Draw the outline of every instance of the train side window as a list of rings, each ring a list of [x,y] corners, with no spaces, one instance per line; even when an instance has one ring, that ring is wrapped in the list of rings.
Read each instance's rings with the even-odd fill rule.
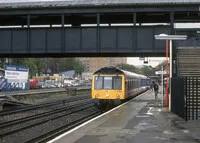
[[[135,82],[137,82],[135,78],[134,81],[134,88],[137,88],[137,83]]]
[[[129,78],[127,84],[128,82],[128,91],[130,86],[129,82]]]
[[[128,90],[130,90],[130,77],[128,80]]]
[[[131,89],[133,89],[133,78],[131,78]]]

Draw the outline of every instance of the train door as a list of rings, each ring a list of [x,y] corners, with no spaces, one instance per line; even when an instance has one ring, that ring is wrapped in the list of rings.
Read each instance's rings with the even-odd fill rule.
[[[126,99],[128,96],[128,77],[126,76],[124,76],[124,82],[125,88],[124,92],[125,90],[124,95]]]

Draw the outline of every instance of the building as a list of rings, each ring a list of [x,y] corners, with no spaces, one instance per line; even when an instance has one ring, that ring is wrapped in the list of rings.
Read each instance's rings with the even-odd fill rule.
[[[100,68],[112,66],[117,66],[115,65],[123,63],[126,64],[127,62],[127,58],[117,57],[119,58],[78,58],[85,64],[86,68],[85,72],[92,72],[92,73],[100,69]]]
[[[59,73],[60,76],[65,77],[74,77],[75,75],[75,70],[69,70],[71,71],[67,71]]]
[[[92,74],[94,73],[90,72],[83,72],[82,75],[83,80],[84,79],[91,80],[92,78]]]

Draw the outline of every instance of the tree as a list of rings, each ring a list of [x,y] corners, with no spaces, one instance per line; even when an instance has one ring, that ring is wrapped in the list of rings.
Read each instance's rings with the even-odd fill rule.
[[[0,68],[4,68],[4,66],[6,63],[6,58],[0,58]]]
[[[149,76],[153,75],[154,74],[152,68],[150,68],[150,67],[145,65],[145,66],[142,67],[141,70],[142,75]]]
[[[37,67],[37,72],[39,75],[44,72],[45,68],[45,65],[44,58],[37,58],[39,59],[35,59],[35,64]]]
[[[22,66],[24,62],[26,59],[27,58],[12,58],[11,63],[13,65]]]
[[[73,66],[73,70],[75,70],[75,74],[77,75],[81,75],[82,73],[82,71],[83,73],[85,69],[85,65],[78,59],[74,59],[72,63]]]
[[[25,60],[24,61],[23,66],[25,66],[29,68],[29,76],[31,77],[36,75],[36,73],[38,73],[37,65],[36,64],[35,59],[29,58]]]
[[[31,77],[36,75],[36,73],[41,73],[43,71],[44,67],[44,63],[41,59],[31,58],[13,58],[11,63],[12,65],[21,66],[25,66],[29,68],[29,76]]]
[[[136,73],[141,74],[141,73],[140,69],[132,65],[126,64],[125,64],[121,63],[123,64],[118,64],[117,67],[123,70],[124,70]]]

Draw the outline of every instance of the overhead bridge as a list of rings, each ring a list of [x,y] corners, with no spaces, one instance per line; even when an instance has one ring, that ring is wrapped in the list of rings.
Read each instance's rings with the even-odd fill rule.
[[[161,33],[168,33],[168,28],[163,26],[149,26],[145,27],[136,27],[138,28],[130,27],[99,27],[101,28],[93,27],[64,28],[30,28],[0,29],[0,48],[1,54],[16,54],[12,56],[27,56],[31,55],[38,56],[65,56],[69,57],[78,56],[95,56],[99,55],[104,56],[108,55],[117,56],[117,54],[124,54],[127,56],[138,56],[142,53],[147,53],[153,56],[164,53],[165,51],[164,45],[165,41],[155,40],[154,35]]]
[[[17,2],[12,0],[0,2],[0,56],[8,57],[34,57],[39,56],[44,57],[55,57],[102,56],[165,56],[165,41],[155,40],[154,36],[161,33],[170,34],[176,34],[183,31],[174,28],[174,23],[199,22],[199,6],[200,2],[193,2],[190,0],[179,1],[181,0],[156,0],[149,0],[143,1],[133,0],[129,1],[119,0],[115,1],[111,0],[103,1],[90,0],[56,1],[30,2],[24,1]],[[189,45],[196,43],[193,35],[188,36],[188,40],[184,41],[184,44]]]

